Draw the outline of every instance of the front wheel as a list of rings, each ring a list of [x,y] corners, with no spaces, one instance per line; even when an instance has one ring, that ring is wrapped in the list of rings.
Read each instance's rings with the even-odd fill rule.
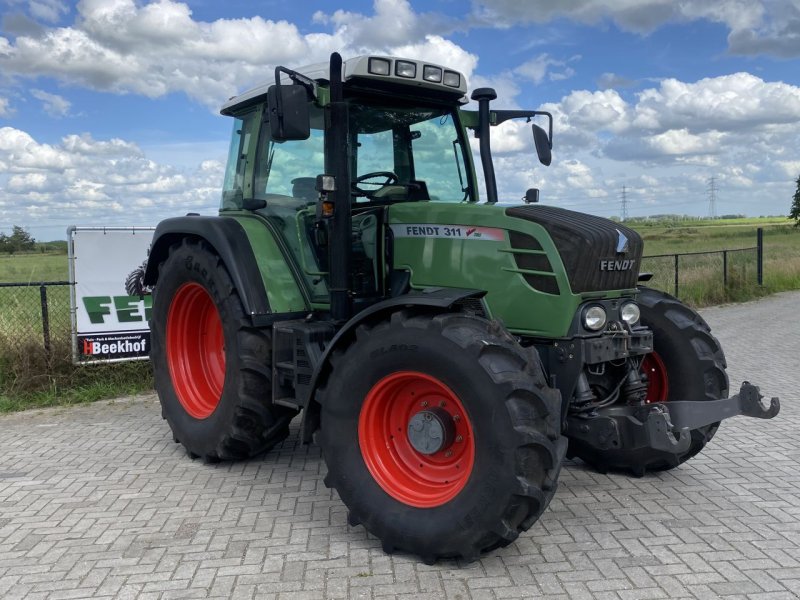
[[[175,440],[183,444],[189,454],[210,461],[245,458],[267,450],[284,439],[289,434],[288,423],[297,412],[271,403],[271,337],[269,331],[248,326],[245,311],[222,260],[204,243],[184,240],[171,248],[168,258],[159,266],[159,279],[154,291],[151,330],[152,347],[151,354],[156,388],[162,407],[162,413],[172,430]]]
[[[667,293],[642,286],[638,296],[642,324],[651,329],[653,334],[654,351],[643,358],[641,369],[647,380],[646,403],[669,401],[707,401],[728,397],[728,382],[725,357],[718,340],[711,334],[710,327],[698,313]],[[715,434],[720,423],[714,423],[691,431],[691,441],[688,449],[679,455],[649,448],[624,449],[599,449],[577,439],[570,439],[569,455],[578,457],[600,471],[617,470],[628,471],[640,476],[646,472],[668,470],[683,463],[700,452]]]
[[[567,441],[559,435],[560,393],[547,386],[536,351],[521,348],[509,335],[483,319],[453,314],[435,316],[396,312],[388,322],[358,328],[356,339],[343,351],[334,352],[331,372],[320,394],[321,428],[319,440],[329,472],[325,484],[335,488],[349,509],[349,523],[362,525],[381,540],[385,551],[402,550],[417,554],[428,564],[443,556],[473,560],[482,552],[511,543],[539,518],[554,494]]]

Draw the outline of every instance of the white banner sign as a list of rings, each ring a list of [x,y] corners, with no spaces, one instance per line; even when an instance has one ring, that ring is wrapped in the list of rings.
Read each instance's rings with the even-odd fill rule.
[[[69,227],[68,234],[72,291],[73,329],[73,358],[75,362],[104,362],[147,358],[150,350],[150,336],[148,322],[152,305],[150,291],[143,284],[144,268],[154,228],[119,228]]]

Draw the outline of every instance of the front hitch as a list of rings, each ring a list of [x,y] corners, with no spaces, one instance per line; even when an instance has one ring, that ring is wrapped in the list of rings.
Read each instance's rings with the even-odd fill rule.
[[[600,450],[650,448],[678,455],[687,451],[691,443],[691,431],[739,415],[768,419],[775,417],[780,409],[779,398],[772,397],[768,408],[761,403],[762,396],[757,386],[744,381],[738,394],[728,398],[710,401],[668,401],[636,406],[617,405],[601,409],[586,415],[572,415],[567,418],[566,436],[583,441]]]
[[[764,419],[771,419],[779,413],[780,403],[777,397],[771,398],[769,407],[765,408],[761,402],[762,396],[758,387],[746,381],[741,386],[739,393],[729,398],[711,401],[675,401],[663,403],[669,410],[673,425],[678,428],[696,429],[734,416],[741,415]]]

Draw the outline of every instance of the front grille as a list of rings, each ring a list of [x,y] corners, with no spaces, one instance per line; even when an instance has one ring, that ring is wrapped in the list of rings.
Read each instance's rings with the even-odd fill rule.
[[[564,263],[573,293],[589,292],[632,288],[636,287],[640,262],[643,250],[643,241],[635,231],[620,224],[592,215],[549,206],[529,205],[510,208],[505,211],[508,216],[538,223],[548,231]],[[618,261],[622,258],[635,261],[632,269],[621,271],[605,271],[600,269],[601,260]],[[616,253],[620,232],[629,240],[626,254]]]

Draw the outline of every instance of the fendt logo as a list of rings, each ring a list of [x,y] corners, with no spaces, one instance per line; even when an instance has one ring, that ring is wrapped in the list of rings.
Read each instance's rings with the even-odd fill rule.
[[[149,321],[151,317],[152,305],[152,297],[148,295],[142,297],[132,296],[90,296],[81,298],[91,324],[102,324],[106,322],[105,316],[113,316],[117,323],[137,323]],[[112,305],[114,310],[112,314]]]
[[[617,260],[605,259],[600,261],[599,269],[602,271],[627,271],[632,270],[636,262],[634,259]]]
[[[618,233],[618,238],[616,250],[617,254],[623,254],[628,252],[629,248],[629,240],[619,229],[614,230]]]

